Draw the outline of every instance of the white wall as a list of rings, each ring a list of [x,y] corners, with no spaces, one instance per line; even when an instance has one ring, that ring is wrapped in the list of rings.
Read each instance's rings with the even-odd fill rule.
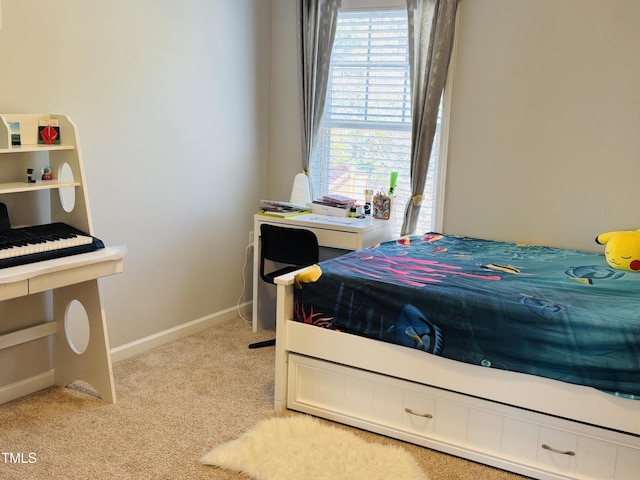
[[[289,201],[292,185],[295,175],[302,171],[301,134],[298,72],[297,67],[297,49],[296,0],[272,0],[273,18],[272,32],[273,36],[270,123],[270,140],[269,199]]]
[[[3,0],[0,36],[0,113],[67,113],[78,125],[84,159],[95,235],[110,245],[125,244],[129,247],[124,273],[101,281],[112,348],[234,306],[242,290],[241,274],[253,216],[260,198],[266,196],[270,76],[271,3],[264,0],[149,0],[93,2],[77,0]]]
[[[615,229],[635,229],[640,227],[637,180],[640,176],[640,11],[640,3],[635,0],[514,0],[461,0],[457,57],[454,75],[444,226],[445,232],[508,240],[536,242],[558,246],[602,250],[593,240],[598,233]]]

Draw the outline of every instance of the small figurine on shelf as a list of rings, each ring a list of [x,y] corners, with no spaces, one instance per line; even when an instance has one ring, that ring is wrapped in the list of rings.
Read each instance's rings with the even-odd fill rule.
[[[27,183],[36,183],[36,181],[33,177],[33,172],[34,172],[33,168],[28,168],[26,172],[27,174]]]
[[[52,180],[53,176],[52,174],[52,170],[50,166],[46,166],[41,169],[42,176],[41,177],[42,180]]]

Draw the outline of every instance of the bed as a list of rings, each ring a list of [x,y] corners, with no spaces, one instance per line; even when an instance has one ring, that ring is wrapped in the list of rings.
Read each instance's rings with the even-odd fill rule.
[[[536,478],[545,479],[589,478],[598,479],[636,479],[640,462],[640,274],[609,269],[601,254],[432,233],[402,238],[332,259],[306,270],[277,278],[275,410],[294,409]]]

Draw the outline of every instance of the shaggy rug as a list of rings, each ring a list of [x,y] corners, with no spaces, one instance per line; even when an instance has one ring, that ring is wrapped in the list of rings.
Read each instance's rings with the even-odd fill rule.
[[[307,415],[282,418],[273,418],[261,422],[254,428],[237,439],[218,447],[202,457],[201,463],[245,473],[257,480],[299,480],[303,479],[326,480],[386,480],[395,478],[405,480],[429,480],[427,476],[410,454],[401,448],[370,443],[363,440],[352,433],[327,424]]]

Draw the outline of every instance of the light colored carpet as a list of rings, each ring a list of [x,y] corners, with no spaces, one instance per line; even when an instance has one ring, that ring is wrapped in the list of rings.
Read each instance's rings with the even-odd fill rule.
[[[399,446],[386,446],[367,442],[348,431],[324,424],[308,415],[288,418],[274,418],[265,420],[239,438],[216,448],[201,459],[203,463],[246,473],[256,480],[298,480],[303,479],[326,480],[388,480],[394,478],[405,480],[429,480],[412,456]]]
[[[5,480],[48,480],[55,479],[130,480],[247,480],[247,475],[202,464],[199,460],[207,451],[237,438],[262,420],[273,417],[274,347],[248,350],[249,343],[272,338],[273,332],[252,333],[250,325],[238,318],[119,362],[113,366],[118,403],[110,405],[95,397],[85,385],[77,384],[72,388],[52,388],[0,406],[0,452],[35,453],[37,462],[29,464],[0,462],[0,479]],[[519,480],[523,477],[416,446],[322,420],[326,424],[348,431],[369,442],[400,446],[411,454],[433,480]],[[300,416],[289,411],[285,416]]]

